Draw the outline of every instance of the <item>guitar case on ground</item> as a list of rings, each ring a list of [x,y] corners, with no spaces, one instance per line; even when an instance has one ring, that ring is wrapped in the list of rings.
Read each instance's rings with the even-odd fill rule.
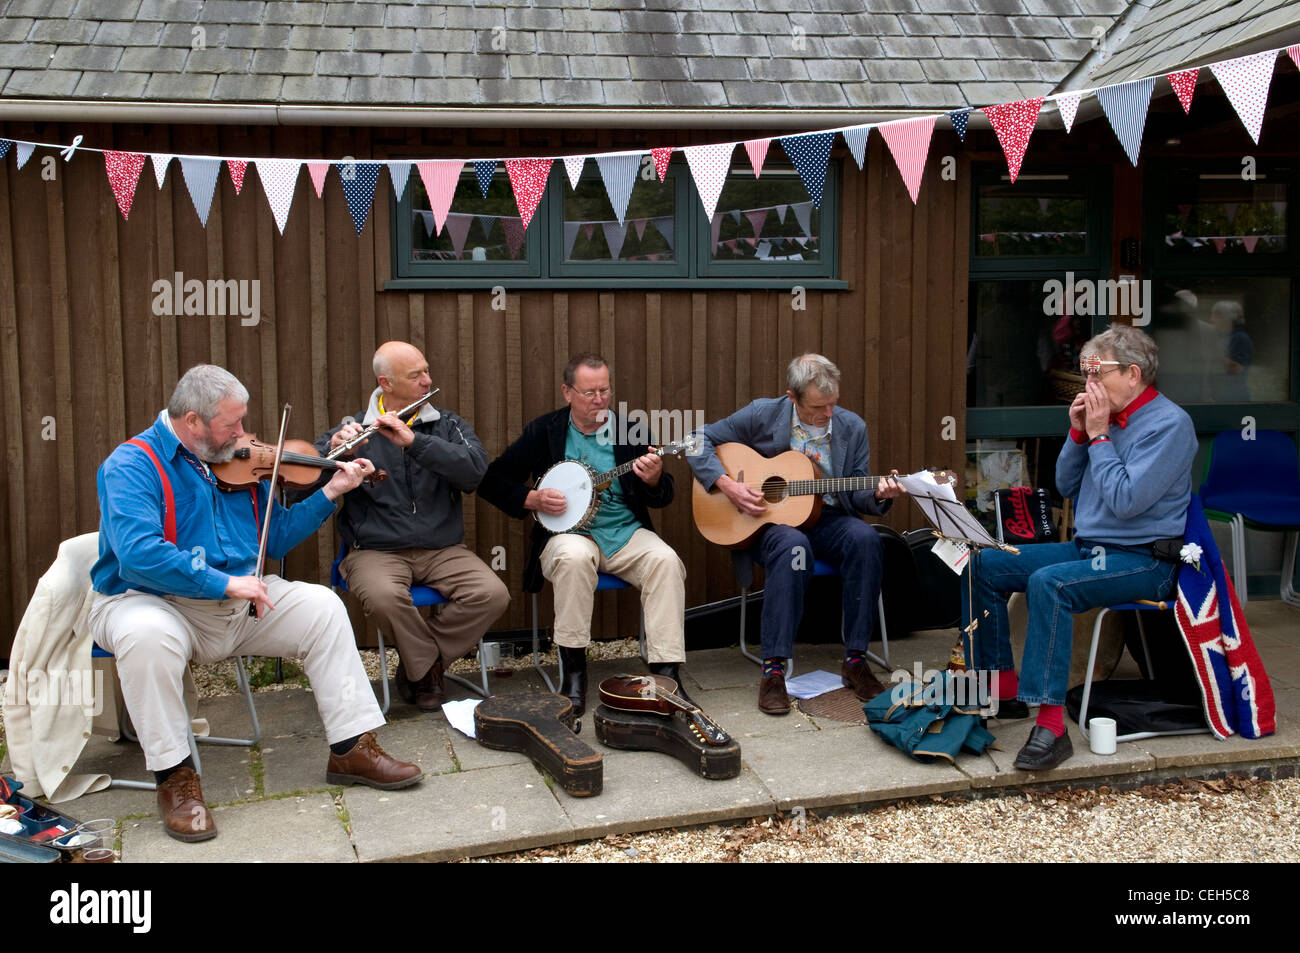
[[[724,746],[709,745],[692,728],[689,716],[679,710],[668,716],[653,713],[618,710],[603,704],[597,707],[594,716],[597,739],[603,744],[614,749],[659,751],[676,758],[701,777],[714,780],[735,778],[741,771],[741,747],[733,738]]]
[[[474,710],[476,740],[485,747],[524,753],[556,781],[572,797],[598,796],[603,786],[603,757],[571,731],[573,705],[567,697],[546,693],[530,693],[517,695],[494,696],[484,700]]]

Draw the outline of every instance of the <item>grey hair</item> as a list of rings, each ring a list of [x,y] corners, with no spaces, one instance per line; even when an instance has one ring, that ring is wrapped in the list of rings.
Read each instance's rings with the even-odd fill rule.
[[[380,349],[376,351],[372,360],[372,371],[377,380],[380,377],[387,377],[391,379],[391,372],[388,359]]]
[[[1108,354],[1123,366],[1134,365],[1140,369],[1142,382],[1148,384],[1155,380],[1158,369],[1158,347],[1151,337],[1137,328],[1123,324],[1112,324],[1107,330],[1093,337],[1083,345],[1080,352],[1081,356],[1098,356]]]
[[[1222,316],[1229,319],[1233,327],[1242,327],[1246,324],[1244,310],[1239,302],[1227,299],[1216,302],[1213,306],[1211,312],[1213,317]]]
[[[807,353],[793,359],[787,367],[787,385],[797,398],[802,399],[807,388],[813,385],[826,396],[839,395],[841,374],[837,366],[827,358],[819,354]]]
[[[231,398],[246,404],[250,396],[243,384],[230,372],[216,365],[200,364],[189,369],[178,382],[169,401],[168,414],[174,419],[182,418],[191,411],[196,412],[204,424],[208,424],[218,412],[218,405],[223,399]]]

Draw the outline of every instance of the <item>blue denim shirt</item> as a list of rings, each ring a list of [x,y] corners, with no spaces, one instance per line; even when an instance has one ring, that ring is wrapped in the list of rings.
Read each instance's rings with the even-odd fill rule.
[[[95,591],[111,596],[133,589],[157,595],[171,594],[188,598],[223,599],[230,577],[254,573],[261,529],[249,490],[221,490],[195,456],[186,450],[160,415],[153,427],[136,436],[152,448],[168,474],[174,495],[177,541],[175,546],[164,539],[164,495],[155,465],[140,448],[124,444],[113,451],[96,473],[100,512],[99,557],[91,572]],[[336,508],[320,490],[288,509],[276,503],[272,515],[266,556],[278,559],[315,532]],[[257,514],[265,513],[270,483],[262,482],[257,489]]]

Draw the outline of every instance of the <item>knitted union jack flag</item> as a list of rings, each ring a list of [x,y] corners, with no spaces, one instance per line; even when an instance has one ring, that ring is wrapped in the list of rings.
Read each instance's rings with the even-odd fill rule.
[[[1237,732],[1246,738],[1259,738],[1275,732],[1275,704],[1270,682],[1252,640],[1244,614],[1224,567],[1198,497],[1193,493],[1188,511],[1184,543],[1200,547],[1199,566],[1185,561],[1180,567],[1175,615],[1197,675],[1208,725],[1221,740]],[[1221,594],[1227,593],[1226,610]]]

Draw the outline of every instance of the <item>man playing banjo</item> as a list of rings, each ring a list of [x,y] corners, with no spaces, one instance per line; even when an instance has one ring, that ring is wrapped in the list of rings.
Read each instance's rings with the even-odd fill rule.
[[[680,667],[685,658],[684,638],[685,568],[679,557],[654,531],[647,509],[668,506],[674,495],[673,477],[664,471],[661,457],[650,448],[630,442],[615,442],[622,430],[611,411],[610,371],[604,359],[592,352],[573,356],[563,371],[562,393],[568,406],[538,417],[526,425],[522,435],[490,465],[478,489],[479,495],[516,519],[529,513],[561,515],[571,506],[559,489],[533,489],[533,483],[561,460],[580,460],[598,474],[630,462],[632,471],[615,479],[600,493],[599,505],[589,522],[552,536],[540,522],[534,526],[523,580],[526,592],[541,591],[543,577],[554,585],[555,637],[561,661],[562,693],[572,700],[576,716],[584,712],[586,697],[586,653],[598,570],[616,575],[640,589],[647,637],[647,657],[651,672],[680,681]]]

